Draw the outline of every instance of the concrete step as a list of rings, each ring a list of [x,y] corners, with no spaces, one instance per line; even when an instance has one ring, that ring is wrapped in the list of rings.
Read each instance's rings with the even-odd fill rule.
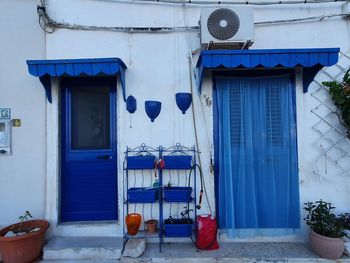
[[[336,261],[322,259],[312,252],[306,243],[290,242],[234,242],[220,242],[220,249],[212,251],[197,251],[193,244],[188,243],[164,243],[162,247],[162,252],[159,252],[158,244],[149,242],[146,246],[146,250],[142,256],[136,259],[124,257],[119,259],[101,260],[96,259],[82,260],[45,260],[40,263],[114,263],[118,262],[123,263],[232,263],[288,263],[328,263],[332,262],[343,263],[350,263],[350,258],[345,256]]]
[[[278,263],[328,263],[332,262],[343,263],[350,263],[350,258],[345,256],[336,261],[332,261],[321,258],[311,251],[307,243],[297,242],[220,242],[220,249],[211,251],[197,250],[192,243],[165,243],[162,247],[162,252],[159,252],[158,244],[147,244],[145,253],[141,257],[136,260],[128,258],[122,258],[120,262],[127,263],[141,262],[158,263],[265,263],[269,262]]]
[[[55,237],[50,239],[48,243],[43,250],[43,257],[44,261],[57,261],[68,260],[72,261],[83,260],[88,260],[101,262],[105,261],[107,262],[111,260],[117,260],[121,258],[122,244],[122,238],[114,237]]]

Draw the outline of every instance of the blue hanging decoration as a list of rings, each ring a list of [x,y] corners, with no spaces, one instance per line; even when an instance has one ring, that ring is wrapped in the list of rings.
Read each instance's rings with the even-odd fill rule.
[[[145,101],[145,110],[148,116],[151,120],[151,122],[154,122],[154,120],[159,114],[161,110],[161,102],[157,101]]]
[[[128,112],[132,114],[133,113],[136,111],[137,107],[136,98],[131,95],[129,96],[128,97],[126,101],[126,108]]]
[[[176,96],[176,103],[178,107],[182,112],[182,114],[185,114],[186,110],[190,107],[192,100],[192,94],[190,93],[176,93],[175,98]]]

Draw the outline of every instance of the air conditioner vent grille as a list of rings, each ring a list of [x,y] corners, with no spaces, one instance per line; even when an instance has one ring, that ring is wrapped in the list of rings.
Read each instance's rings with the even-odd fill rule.
[[[239,29],[240,25],[240,21],[238,15],[233,11],[229,9],[225,8],[221,8],[212,12],[209,16],[207,22],[207,26],[208,30],[212,36],[218,39],[222,40],[226,40],[231,38],[235,36]]]

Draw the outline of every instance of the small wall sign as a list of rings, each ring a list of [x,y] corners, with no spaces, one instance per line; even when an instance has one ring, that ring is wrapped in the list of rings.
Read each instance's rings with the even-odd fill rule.
[[[10,108],[0,108],[0,119],[10,119],[11,115],[10,117]]]
[[[13,119],[12,122],[12,126],[15,127],[20,127],[21,125],[21,119]]]

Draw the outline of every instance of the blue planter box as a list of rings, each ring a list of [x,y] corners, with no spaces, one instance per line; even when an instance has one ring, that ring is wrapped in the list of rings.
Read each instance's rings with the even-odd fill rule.
[[[192,167],[192,156],[188,155],[178,155],[180,156],[174,155],[170,155],[166,156],[163,156],[164,161],[165,165],[164,169],[191,169]]]
[[[157,188],[149,188],[135,187],[137,188],[132,188],[128,189],[127,193],[128,195],[128,202],[131,203],[152,203],[158,200],[159,193],[159,189]]]
[[[192,187],[165,187],[163,193],[164,193],[163,198],[164,196],[164,201],[169,202],[189,202],[192,200],[191,195],[192,191]]]
[[[154,169],[155,165],[156,157],[153,155],[148,155],[146,156],[128,156],[126,157],[127,163],[127,169]]]
[[[192,224],[164,224],[164,233],[166,237],[188,237],[192,236]]]

